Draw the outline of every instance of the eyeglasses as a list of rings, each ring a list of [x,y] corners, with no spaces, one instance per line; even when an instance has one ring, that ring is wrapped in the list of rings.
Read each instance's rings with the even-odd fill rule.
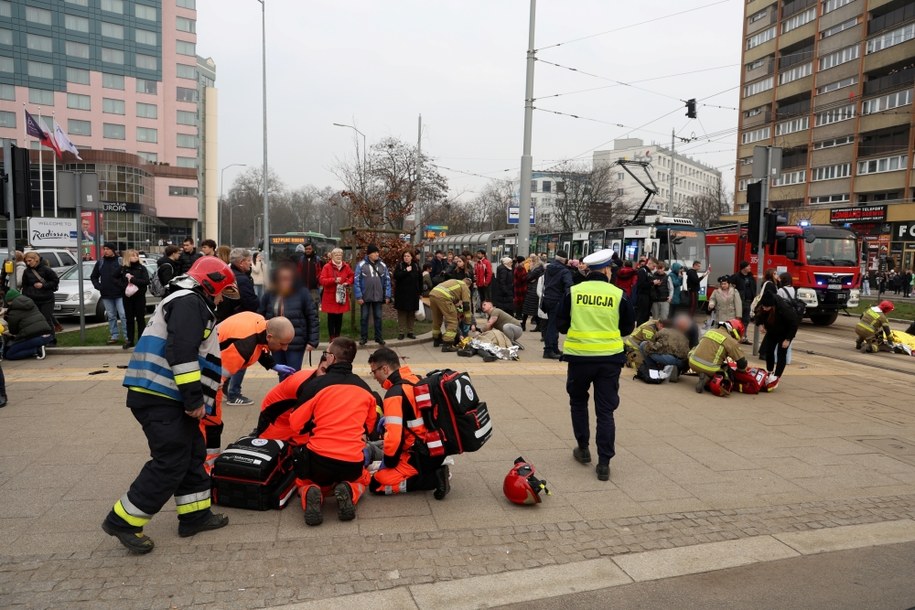
[[[370,370],[371,374],[374,375],[382,369],[384,367],[378,367],[373,369],[371,367]]]

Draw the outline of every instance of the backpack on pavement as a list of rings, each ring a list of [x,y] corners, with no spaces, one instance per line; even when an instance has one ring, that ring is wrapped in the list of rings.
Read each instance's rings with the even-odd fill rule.
[[[492,434],[492,424],[486,403],[481,402],[468,374],[445,369],[431,372],[428,376],[415,384],[414,392],[416,405],[427,432],[423,441],[432,457],[456,455],[467,452],[476,452],[488,441]]]
[[[638,379],[649,384],[660,384],[669,380],[672,374],[674,367],[673,365],[668,365],[660,369],[649,366],[648,362],[644,360],[638,366],[633,379]]]
[[[284,508],[296,491],[293,458],[289,443],[246,436],[229,445],[215,461],[212,472],[213,485],[212,492],[213,502],[219,505],[261,511]]]

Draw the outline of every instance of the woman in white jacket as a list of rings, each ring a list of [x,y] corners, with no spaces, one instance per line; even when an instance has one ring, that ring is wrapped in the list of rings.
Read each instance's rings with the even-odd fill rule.
[[[266,265],[260,252],[254,252],[251,268],[251,276],[255,292],[259,302],[268,286],[268,282]]]
[[[722,276],[718,278],[719,286],[711,295],[708,302],[708,309],[715,316],[718,323],[720,324],[736,318],[739,319],[742,313],[742,305],[741,298],[736,289],[732,287],[728,276]]]

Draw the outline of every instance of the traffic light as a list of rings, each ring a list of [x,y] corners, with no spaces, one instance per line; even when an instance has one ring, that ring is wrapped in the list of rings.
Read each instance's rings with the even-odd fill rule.
[[[31,215],[31,189],[30,168],[29,149],[11,146],[12,155],[11,164],[11,178],[13,186],[13,212],[17,218],[23,218]],[[10,215],[10,202],[6,201],[6,185],[2,184],[3,189],[2,206],[0,210],[8,219]]]
[[[752,253],[758,253],[758,243],[761,229],[759,219],[762,203],[762,182],[751,183],[747,187],[748,219],[748,239],[750,243]]]
[[[687,111],[686,115],[688,118],[695,119],[697,118],[697,99],[693,98],[686,101],[686,105]]]
[[[766,244],[770,251],[774,249],[777,236],[777,228],[778,226],[787,224],[787,217],[778,214],[776,210],[766,210],[766,224],[764,238]]]

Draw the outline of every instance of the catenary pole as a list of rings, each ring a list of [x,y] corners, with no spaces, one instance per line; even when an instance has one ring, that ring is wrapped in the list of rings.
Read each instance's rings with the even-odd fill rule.
[[[266,0],[258,0],[262,6],[262,70],[263,126],[263,241],[264,264],[269,268],[270,264],[270,244],[269,239],[270,231],[269,226],[268,169],[268,134],[267,79],[266,44]]]
[[[417,147],[415,197],[414,221],[415,239],[415,243],[418,244],[424,240],[421,212],[420,189],[422,173],[422,114],[418,115],[418,134]]]
[[[674,129],[672,129],[671,146],[671,160],[669,177],[668,215],[674,216],[674,201],[675,179],[675,172],[676,158],[675,147],[676,133]]]
[[[535,42],[535,28],[536,0],[530,0],[529,31],[529,38],[527,54],[524,121],[523,150],[521,159],[519,212],[518,227],[518,253],[523,256],[528,256],[530,252],[530,224],[531,204],[532,158],[531,154],[534,83],[534,74],[536,57]]]

